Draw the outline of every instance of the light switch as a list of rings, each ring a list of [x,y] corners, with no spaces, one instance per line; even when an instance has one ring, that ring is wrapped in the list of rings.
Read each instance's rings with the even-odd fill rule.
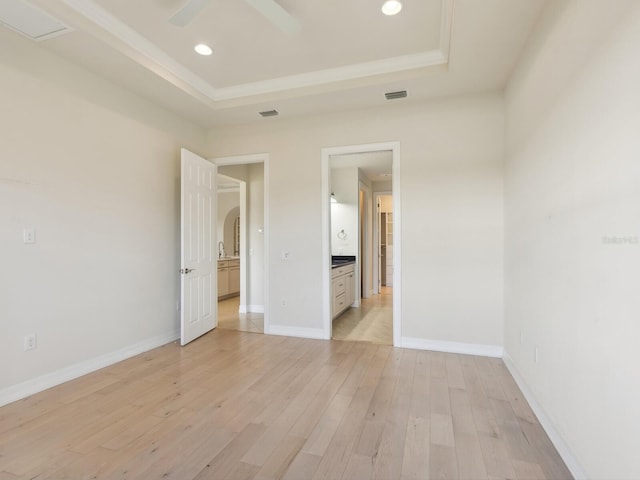
[[[33,228],[26,228],[24,229],[23,230],[23,243],[26,244],[34,244],[36,243],[35,234],[35,229]]]

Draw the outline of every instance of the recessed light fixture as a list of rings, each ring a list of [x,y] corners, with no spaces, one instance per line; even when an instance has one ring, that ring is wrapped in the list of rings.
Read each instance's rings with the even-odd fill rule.
[[[386,0],[383,5],[381,9],[383,14],[390,16],[398,14],[402,8],[402,3],[398,0]]]
[[[194,48],[195,51],[199,54],[204,56],[208,56],[212,54],[213,52],[212,48],[205,44],[200,43],[202,44],[197,44]]]

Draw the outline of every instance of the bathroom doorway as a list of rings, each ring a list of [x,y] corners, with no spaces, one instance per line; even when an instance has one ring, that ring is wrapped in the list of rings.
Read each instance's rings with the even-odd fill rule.
[[[323,198],[324,234],[324,255],[327,261],[324,286],[325,335],[334,339],[396,345],[400,338],[400,303],[393,290],[395,271],[391,265],[387,270],[385,262],[385,276],[388,270],[389,279],[382,288],[378,284],[380,273],[379,257],[380,253],[378,208],[377,203],[380,192],[391,193],[396,183],[394,173],[399,171],[399,149],[397,143],[329,148],[322,151],[323,167],[323,190],[328,193]],[[382,252],[394,258],[396,254],[385,245]],[[390,203],[395,203],[394,198],[389,196]],[[385,228],[387,215],[385,211]]]
[[[266,214],[267,196],[267,165],[268,154],[213,159],[218,166],[218,249],[216,253],[218,257],[218,328],[229,329],[255,333],[264,333],[268,327],[268,316],[266,302],[266,276],[267,266],[265,261],[267,220]]]

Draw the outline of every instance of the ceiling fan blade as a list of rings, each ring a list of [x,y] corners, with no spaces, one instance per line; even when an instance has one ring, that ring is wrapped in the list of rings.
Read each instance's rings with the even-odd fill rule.
[[[211,0],[189,0],[182,8],[169,19],[169,23],[174,24],[172,25],[183,27],[185,26],[195,19],[196,16],[208,6]]]
[[[285,10],[274,0],[244,0],[269,20],[280,30],[290,35],[296,33],[300,30],[300,25],[296,19]]]

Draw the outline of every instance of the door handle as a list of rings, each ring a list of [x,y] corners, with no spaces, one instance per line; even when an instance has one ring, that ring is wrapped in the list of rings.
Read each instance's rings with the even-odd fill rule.
[[[187,274],[197,269],[193,269],[185,268],[183,269],[181,269],[180,272],[182,274]]]

